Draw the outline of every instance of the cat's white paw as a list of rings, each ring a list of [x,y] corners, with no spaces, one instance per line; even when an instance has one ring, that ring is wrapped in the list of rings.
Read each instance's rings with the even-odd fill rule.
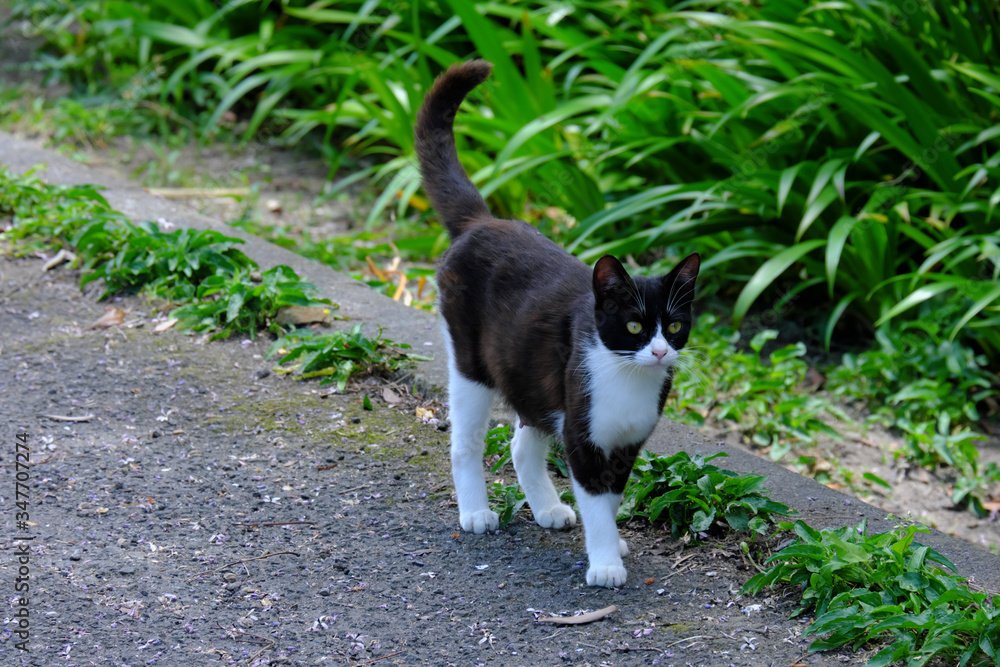
[[[591,566],[588,570],[586,579],[589,586],[599,586],[611,588],[615,587],[619,587],[625,584],[627,575],[626,569],[620,565],[613,565],[609,566]]]
[[[477,534],[481,534],[488,531],[491,532],[497,530],[499,523],[499,519],[498,514],[490,510],[481,510],[474,512],[460,513],[460,524],[463,530]]]
[[[558,530],[570,528],[576,524],[576,514],[569,505],[559,504],[542,511],[534,513],[534,518],[537,524],[544,528],[550,528]]]
[[[623,539],[619,539],[619,550],[620,556],[624,557],[628,555],[629,551],[627,543]]]

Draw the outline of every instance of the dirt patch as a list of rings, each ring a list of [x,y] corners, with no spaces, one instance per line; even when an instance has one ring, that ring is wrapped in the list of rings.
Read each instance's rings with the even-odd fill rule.
[[[19,651],[10,606],[0,633],[2,664],[231,664],[562,665],[716,665],[861,664],[865,654],[806,655],[805,622],[788,620],[798,597],[792,592],[754,600],[737,592],[753,572],[734,543],[716,541],[684,547],[650,526],[627,527],[629,584],[618,591],[586,587],[583,532],[552,533],[534,526],[524,510],[505,531],[484,537],[458,533],[447,454],[447,433],[417,420],[410,408],[386,405],[377,387],[359,387],[375,397],[373,411],[362,410],[360,393],[330,396],[328,389],[275,374],[263,359],[268,340],[210,343],[172,331],[153,335],[146,302],[132,297],[114,304],[131,310],[122,328],[82,331],[103,313],[103,306],[81,295],[70,272],[43,273],[39,260],[0,261],[0,389],[4,397],[1,501],[7,535],[31,535],[30,652]],[[25,430],[31,447],[29,526],[22,531],[13,523],[15,433]],[[539,616],[599,609],[614,604],[620,610],[591,625],[560,627],[535,622]],[[18,565],[9,539],[0,558],[0,579],[12,590]],[[86,417],[88,422],[55,421],[50,417]]]
[[[852,425],[839,422],[830,424],[844,435],[840,442],[824,435],[818,435],[816,446],[794,450],[781,464],[788,469],[807,476],[814,476],[820,470],[843,482],[833,483],[831,487],[903,519],[923,524],[996,553],[1000,552],[1000,518],[995,510],[986,518],[978,518],[971,510],[955,506],[951,499],[952,487],[955,481],[955,470],[945,468],[931,470],[907,462],[902,455],[903,439],[876,424],[863,432],[855,426],[864,422],[865,415],[863,410],[845,406],[854,419]],[[714,439],[766,458],[760,451],[749,445],[735,426],[731,431],[704,430]],[[992,436],[978,447],[983,465],[993,462],[1000,464],[1000,439]],[[812,467],[785,462],[795,459],[800,453],[815,459]],[[890,483],[891,489],[863,478],[866,472]],[[993,484],[992,497],[1000,497],[1000,485]]]

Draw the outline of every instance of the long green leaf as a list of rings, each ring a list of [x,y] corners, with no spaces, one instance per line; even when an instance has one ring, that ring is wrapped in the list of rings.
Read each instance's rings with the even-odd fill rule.
[[[756,299],[783,273],[793,264],[809,253],[825,244],[825,240],[814,239],[793,245],[780,252],[762,265],[744,287],[740,294],[734,307],[733,316],[734,322],[738,324],[746,314]]]
[[[845,216],[839,219],[832,228],[828,237],[826,252],[826,274],[829,296],[833,298],[836,276],[844,246],[854,227],[858,222],[858,217]]]

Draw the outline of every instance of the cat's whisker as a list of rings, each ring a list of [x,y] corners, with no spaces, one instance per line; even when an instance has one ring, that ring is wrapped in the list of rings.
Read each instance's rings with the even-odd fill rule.
[[[678,369],[682,371],[689,376],[697,378],[697,383],[700,389],[710,392],[714,392],[714,383],[705,371],[706,364],[703,360],[687,355],[682,354],[676,365]]]
[[[705,363],[709,362],[714,358],[707,350],[696,347],[690,348],[687,347],[680,351],[679,359],[686,363]]]
[[[634,365],[625,360],[615,355],[608,357],[602,358],[600,362],[588,366],[585,371],[591,383],[605,382],[619,373],[625,365]]]
[[[695,359],[702,363],[706,363],[711,362],[714,357],[706,350],[685,348],[681,353],[681,359],[686,358]]]
[[[676,307],[675,300],[677,294],[678,286],[682,287],[694,284],[688,283],[681,284],[679,280],[674,280],[671,285],[668,293],[667,304],[667,311],[670,312]]]
[[[686,374],[698,374],[707,379],[707,376],[703,370],[704,365],[692,359],[685,359],[676,363],[676,368],[680,371]]]
[[[675,290],[678,286],[678,281],[675,281],[671,286],[668,296],[666,310],[670,312],[681,309],[693,301],[694,297],[694,284],[689,282],[681,286],[681,291],[675,293]],[[681,299],[676,302],[675,299]],[[684,297],[688,297],[686,301]]]
[[[630,280],[627,284],[626,288],[636,303],[642,316],[646,316],[646,308],[645,297],[641,294],[637,284],[634,281]]]

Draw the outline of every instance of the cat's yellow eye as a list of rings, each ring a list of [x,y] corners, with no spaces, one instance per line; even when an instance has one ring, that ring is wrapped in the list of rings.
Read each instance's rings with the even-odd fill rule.
[[[635,321],[631,321],[626,324],[627,330],[632,334],[638,334],[642,331],[642,327],[641,323]]]
[[[682,327],[682,323],[678,321],[674,321],[668,325],[667,330],[670,334],[675,334],[679,332]]]

